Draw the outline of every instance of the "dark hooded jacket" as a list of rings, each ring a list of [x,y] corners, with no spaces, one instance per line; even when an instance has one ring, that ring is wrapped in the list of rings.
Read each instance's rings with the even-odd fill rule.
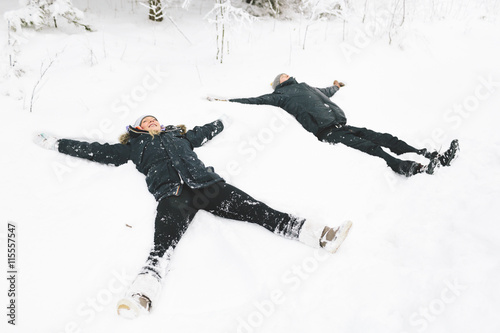
[[[129,126],[128,133],[128,139],[125,143],[117,144],[109,144],[91,143],[65,139],[59,140],[59,152],[101,163],[118,166],[126,163],[130,160],[135,164],[137,169],[146,176],[146,182],[149,190],[158,202],[168,196],[179,195],[181,190],[181,184],[185,183],[192,188],[202,188],[223,180],[219,175],[213,172],[213,168],[207,168],[192,149],[199,147],[222,131],[224,125],[218,120],[203,126],[197,126],[183,134],[181,129],[172,126],[154,137],[146,131],[140,130]]]
[[[329,99],[340,89],[335,86],[324,88],[314,88],[305,83],[299,83],[293,78],[289,78],[288,80],[278,85],[273,93],[253,98],[229,99],[230,102],[236,102],[246,104],[270,105],[280,107],[295,117],[300,124],[308,131],[320,138],[322,131],[337,125],[345,125],[346,121],[346,117],[343,111],[334,103]]]

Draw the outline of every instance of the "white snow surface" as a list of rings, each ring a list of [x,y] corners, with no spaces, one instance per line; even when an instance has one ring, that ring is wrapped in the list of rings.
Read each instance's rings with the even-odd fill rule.
[[[351,24],[346,41],[359,48],[350,58],[342,51],[342,21],[318,22],[309,27],[304,47],[305,19],[276,21],[266,17],[234,32],[223,64],[216,62],[215,28],[204,17],[213,3],[192,0],[188,11],[171,7],[170,14],[178,28],[168,19],[161,23],[149,22],[146,8],[126,2],[73,1],[96,31],[90,32],[61,23],[59,28],[28,33],[16,61],[26,73],[19,79],[5,77],[9,66],[6,50],[0,57],[1,153],[1,276],[2,332],[170,332],[245,332],[300,333],[305,332],[382,333],[445,332],[499,332],[500,288],[500,220],[497,209],[500,202],[500,67],[499,20],[432,20],[407,22],[390,46],[387,36],[377,36],[360,45],[353,42],[357,27]],[[153,114],[164,124],[184,124],[189,128],[224,117],[227,123],[223,132],[195,152],[232,184],[281,211],[338,224],[347,219],[355,222],[350,234],[337,254],[327,256],[295,241],[286,240],[255,225],[220,218],[200,211],[178,246],[159,301],[150,315],[130,321],[116,315],[116,303],[144,262],[151,246],[156,204],[141,175],[131,162],[119,168],[83,161],[37,147],[32,140],[40,131],[64,138],[116,143],[127,125],[143,114]],[[207,101],[206,96],[247,97],[270,93],[270,81],[282,71],[314,86],[327,87],[336,79],[347,83],[332,99],[346,112],[349,124],[392,133],[417,147],[445,150],[453,138],[460,139],[461,155],[450,168],[439,168],[434,176],[423,174],[408,178],[394,174],[382,160],[342,146],[321,143],[280,108]],[[16,326],[7,323],[7,223],[16,224],[18,282]],[[29,104],[41,71],[53,59],[53,63],[36,88],[32,113]],[[0,3],[1,12],[18,8],[17,0]],[[0,46],[7,43],[7,24],[0,24]],[[423,160],[410,154],[402,158]]]

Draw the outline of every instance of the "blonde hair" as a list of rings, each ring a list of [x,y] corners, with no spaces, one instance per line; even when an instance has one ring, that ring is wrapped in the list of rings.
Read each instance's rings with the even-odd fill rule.
[[[149,130],[148,133],[154,138],[155,135],[159,135],[161,132],[161,130],[156,130],[152,129],[154,130]]]

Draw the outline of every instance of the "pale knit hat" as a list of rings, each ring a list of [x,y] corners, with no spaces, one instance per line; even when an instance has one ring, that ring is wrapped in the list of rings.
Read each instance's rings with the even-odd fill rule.
[[[280,79],[281,75],[285,74],[287,73],[279,73],[281,74],[277,75],[271,85],[273,90],[277,89],[276,88],[280,83]]]
[[[151,115],[144,115],[140,117],[135,121],[135,122],[133,126],[136,127],[140,127],[143,119],[147,117],[152,117],[156,119],[156,117]]]

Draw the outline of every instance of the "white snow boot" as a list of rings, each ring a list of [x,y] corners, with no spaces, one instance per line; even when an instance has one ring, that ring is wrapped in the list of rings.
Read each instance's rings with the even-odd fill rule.
[[[163,279],[168,271],[173,250],[171,246],[162,256],[158,256],[158,252],[153,245],[145,264],[141,269],[138,275],[126,293],[123,299],[120,300],[117,305],[117,311],[119,315],[129,318],[134,318],[142,314],[146,314],[150,312],[152,307],[155,306],[161,292]]]
[[[343,224],[338,227],[331,227],[315,223],[309,220],[306,220],[299,232],[299,241],[314,248],[322,248],[331,253],[335,253],[345,239],[352,225],[351,221],[344,222]]]
[[[150,274],[139,274],[134,281],[123,299],[120,300],[117,305],[117,311],[120,316],[132,319],[139,316],[139,315],[149,313],[153,304],[156,304],[161,291],[161,281]]]

